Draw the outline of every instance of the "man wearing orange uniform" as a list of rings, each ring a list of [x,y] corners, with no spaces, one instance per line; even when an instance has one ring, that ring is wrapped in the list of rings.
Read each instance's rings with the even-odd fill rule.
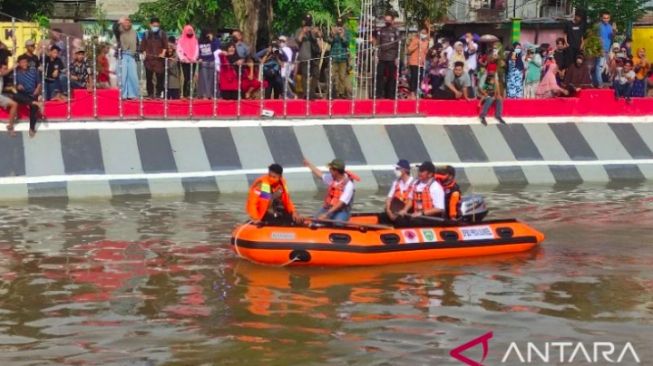
[[[395,173],[396,179],[393,183],[387,196],[386,203],[385,213],[380,216],[381,221],[388,222],[394,222],[399,218],[398,213],[405,208],[411,192],[414,187],[414,179],[410,176],[411,170],[410,163],[405,159],[401,159],[395,166]]]
[[[273,164],[268,167],[268,174],[258,178],[253,184],[250,189],[246,207],[251,220],[255,223],[266,222],[266,223],[289,224],[292,222],[301,222],[301,218],[297,213],[289,194],[285,180],[282,176],[283,172],[283,168],[278,164]]]

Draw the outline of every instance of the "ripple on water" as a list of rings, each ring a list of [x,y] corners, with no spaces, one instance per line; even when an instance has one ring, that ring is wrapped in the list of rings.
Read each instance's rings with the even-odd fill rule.
[[[653,334],[653,247],[650,241],[650,224],[653,220],[653,204],[647,187],[625,190],[582,187],[569,191],[530,190],[489,192],[488,199],[493,217],[519,217],[546,233],[548,239],[540,250],[512,256],[464,259],[383,267],[327,269],[294,269],[262,267],[236,260],[228,245],[232,227],[243,219],[242,196],[190,196],[186,199],[116,200],[109,202],[50,202],[5,206],[0,211],[0,334],[2,364],[76,364],[86,363],[108,365],[213,364],[218,360],[226,364],[355,364],[378,365],[449,364],[451,349],[486,332],[494,331],[493,347],[504,346],[512,340],[610,340],[635,342],[641,357],[652,357],[648,345]],[[384,197],[363,198],[364,192],[358,194],[360,210],[372,210],[383,205]],[[313,194],[295,198],[301,212],[312,212],[319,202]]]

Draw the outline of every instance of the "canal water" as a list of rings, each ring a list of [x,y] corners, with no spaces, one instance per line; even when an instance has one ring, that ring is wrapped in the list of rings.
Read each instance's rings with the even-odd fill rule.
[[[453,348],[492,331],[486,365],[499,364],[511,342],[518,342],[525,358],[525,342],[533,342],[543,349],[545,342],[583,342],[592,356],[591,342],[613,342],[618,352],[629,341],[643,364],[652,364],[653,312],[653,200],[650,187],[586,187],[560,190],[536,189],[485,192],[493,218],[518,217],[544,232],[548,239],[535,251],[516,255],[367,268],[299,269],[261,267],[236,258],[228,243],[233,226],[244,219],[244,196],[205,195],[163,199],[137,198],[108,201],[34,201],[24,204],[0,203],[0,365],[404,365],[462,365],[448,354]],[[359,192],[357,210],[368,211],[382,206],[384,197]],[[316,195],[294,197],[301,212],[313,212],[320,201]],[[481,360],[480,345],[465,353],[471,358]],[[624,364],[634,364],[630,351],[624,358]],[[505,364],[518,364],[514,356]]]

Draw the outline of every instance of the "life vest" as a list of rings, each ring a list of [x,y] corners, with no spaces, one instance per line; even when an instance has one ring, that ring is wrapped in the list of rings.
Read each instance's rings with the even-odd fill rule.
[[[430,189],[435,180],[431,179],[424,186],[422,190],[417,190],[417,186],[421,183],[418,179],[413,185],[413,212],[423,212],[429,210],[433,208],[433,201],[430,193]]]
[[[270,183],[269,177],[266,175],[257,179],[250,188],[247,204],[247,211],[250,217],[254,220],[262,220],[270,210],[277,211],[282,210],[291,214],[295,212],[295,208],[293,203],[290,198],[285,180],[283,177],[278,184],[274,186]],[[279,196],[277,201],[272,198],[277,195]]]
[[[339,204],[341,197],[344,191],[347,184],[352,180],[361,180],[358,177],[348,172],[347,171],[343,178],[340,182],[336,182],[335,178],[328,187],[327,190],[324,201],[324,208],[328,208],[333,207]],[[345,210],[349,210],[353,203],[353,197],[352,199],[345,208]]]
[[[455,179],[453,179],[448,182],[445,181],[447,176],[445,175],[436,175],[435,178],[440,183],[443,188],[445,195],[445,210],[444,217],[448,219],[457,219],[460,213],[461,198],[462,196],[461,191]]]
[[[414,188],[415,187],[414,182],[410,182],[407,187],[405,191],[402,192],[400,184],[402,183],[401,177],[394,182],[395,189],[393,193],[393,198],[395,198],[399,200],[404,203],[407,202],[409,196],[412,192]]]

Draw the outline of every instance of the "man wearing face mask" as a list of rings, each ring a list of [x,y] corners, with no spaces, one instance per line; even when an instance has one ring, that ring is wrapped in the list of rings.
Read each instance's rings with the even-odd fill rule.
[[[294,222],[299,223],[303,220],[297,213],[288,191],[285,179],[283,177],[283,169],[281,165],[277,164],[273,164],[268,167],[268,174],[256,179],[250,189],[246,207],[251,220],[256,224],[263,222],[268,224],[289,225]]]
[[[432,162],[427,161],[418,166],[418,178],[413,184],[412,189],[408,196],[406,207],[397,214],[404,217],[403,222],[394,224],[396,226],[428,226],[433,225],[433,220],[424,217],[441,217],[445,211],[445,194],[441,185],[436,181],[434,177],[436,170]]]
[[[376,97],[382,99],[394,99],[396,86],[395,87],[398,62],[400,35],[399,31],[394,25],[395,15],[389,12],[385,16],[385,26],[377,31],[374,38],[375,44],[378,48],[378,55]]]
[[[160,98],[163,93],[164,83],[164,76],[165,68],[164,59],[166,51],[168,47],[167,35],[164,31],[160,29],[160,21],[157,17],[151,19],[150,24],[150,30],[147,31],[140,45],[140,52],[145,54],[144,62],[146,77],[146,86],[148,98]],[[154,82],[156,76],[156,86]]]
[[[387,196],[385,208],[385,213],[381,215],[381,220],[384,221],[394,222],[399,218],[398,213],[405,208],[410,194],[412,192],[414,180],[410,174],[411,169],[408,160],[402,159],[396,164],[394,173],[396,178],[391,187]]]

